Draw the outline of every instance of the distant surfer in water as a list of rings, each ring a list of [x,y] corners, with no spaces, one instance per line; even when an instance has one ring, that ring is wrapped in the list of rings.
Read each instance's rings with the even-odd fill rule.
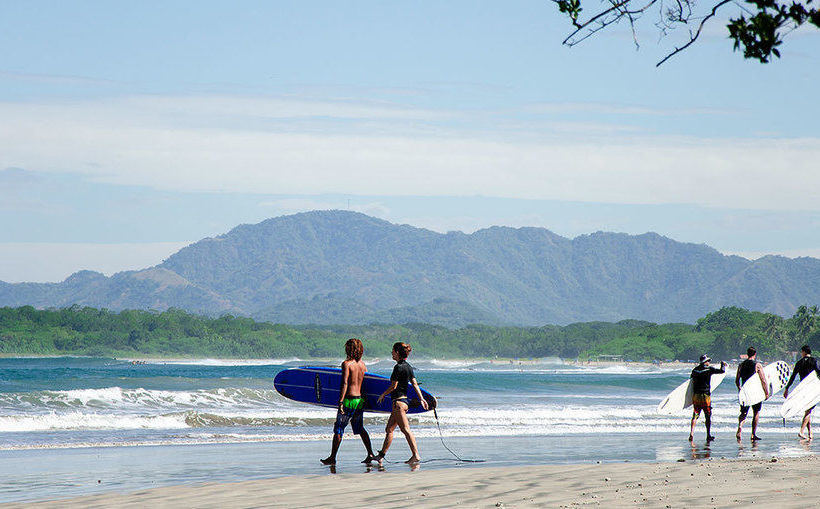
[[[710,442],[716,438],[711,435],[711,401],[710,397],[711,391],[711,375],[725,372],[726,363],[721,361],[721,369],[710,367],[710,358],[704,354],[699,359],[700,363],[693,370],[690,376],[693,386],[693,413],[690,430],[689,441],[693,441],[695,425],[702,409],[705,415],[705,421],[707,436],[707,442]]]
[[[342,372],[341,381],[340,396],[332,443],[332,449],[329,457],[321,460],[324,465],[335,465],[337,452],[342,440],[344,431],[348,423],[350,423],[354,434],[360,435],[362,441],[367,451],[367,456],[362,463],[369,463],[376,458],[372,450],[370,437],[363,425],[364,399],[361,392],[364,375],[367,370],[365,363],[361,360],[363,355],[363,344],[359,339],[351,338],[345,343],[346,360],[342,362],[341,367]]]
[[[766,399],[770,398],[769,388],[762,365],[756,359],[756,349],[750,346],[747,350],[747,359],[742,362],[738,367],[736,377],[736,385],[739,391],[746,381],[756,374],[758,375],[762,383]],[[759,419],[759,412],[762,406],[762,402],[751,406],[753,411],[752,430],[751,440],[754,441],[760,440],[756,433]],[[740,405],[740,412],[738,420],[738,428],[736,434],[737,441],[741,440],[742,425],[746,418],[749,408],[748,406]]]
[[[811,356],[812,350],[807,344],[801,347],[801,358],[796,362],[790,378],[787,383],[784,390],[783,396],[787,399],[789,389],[795,378],[799,373],[801,381],[815,371],[820,377],[820,367],[818,367],[817,359]],[[805,411],[804,417],[801,424],[801,428],[798,434],[800,438],[812,440],[813,436],[811,428],[811,413],[814,408],[814,406]]]
[[[408,406],[408,388],[411,383],[419,397],[422,407],[427,411],[428,405],[415,378],[413,368],[406,360],[412,349],[408,343],[398,342],[393,345],[392,356],[396,363],[391,376],[391,384],[378,398],[379,405],[389,393],[392,400],[392,411],[385,430],[386,434],[382,447],[375,458],[380,462],[385,456],[392,442],[394,429],[398,426],[404,435],[411,451],[412,455],[405,463],[416,464],[421,460],[414,435],[410,429],[407,414]]]

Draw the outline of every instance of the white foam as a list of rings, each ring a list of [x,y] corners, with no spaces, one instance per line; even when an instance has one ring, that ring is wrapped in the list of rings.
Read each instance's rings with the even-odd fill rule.
[[[7,415],[0,418],[0,431],[32,431],[54,429],[111,429],[168,428],[194,426],[276,426],[295,427],[311,421],[313,425],[333,423],[335,409],[297,403],[283,398],[272,389],[225,388],[191,391],[179,391],[109,388],[0,394],[0,405]],[[607,429],[615,421],[623,431],[634,431],[678,429],[680,423],[687,423],[691,411],[683,411],[680,416],[660,416],[656,414],[656,400],[649,396],[623,397],[560,394],[555,397],[548,395],[535,395],[537,402],[513,404],[499,401],[489,406],[455,398],[452,407],[445,399],[438,412],[443,426],[478,428],[502,428],[523,434],[544,433],[546,428],[578,432],[593,431],[602,427]],[[736,423],[738,409],[735,396],[729,394],[714,397],[713,421],[718,425]],[[776,425],[782,422],[768,411],[771,405],[766,403],[760,422]],[[412,415],[415,422],[434,424],[433,415],[429,413]],[[630,398],[638,404],[624,405],[622,398]],[[368,414],[368,419],[383,419],[379,414]],[[596,404],[583,403],[595,399],[602,400]]]
[[[215,435],[208,437],[168,439],[148,440],[104,441],[60,443],[0,444],[0,450],[31,450],[54,449],[72,449],[106,447],[129,447],[175,445],[194,445],[228,443],[267,442],[295,442],[321,440],[326,441],[331,438],[331,434],[309,434],[291,435],[284,434],[280,435]]]
[[[54,413],[39,415],[24,415],[0,416],[0,432],[26,432],[64,430],[120,429],[174,429],[187,428],[184,415],[170,416],[117,415],[79,412],[68,412],[66,413]]]
[[[8,412],[35,411],[39,409],[70,408],[88,408],[117,410],[140,410],[162,409],[166,411],[209,408],[269,408],[275,405],[286,405],[290,404],[273,389],[231,388],[204,389],[192,391],[149,390],[144,388],[126,389],[119,387],[58,391],[42,391],[23,393],[0,393],[0,407]]]
[[[303,360],[295,357],[284,359],[214,359],[210,358],[202,359],[120,359],[129,362],[137,362],[149,364],[170,365],[191,365],[214,366],[256,366],[279,365],[285,365],[304,362]]]
[[[426,361],[418,361],[416,365],[424,365],[429,363],[432,367],[435,367],[447,369],[456,369],[474,366],[484,363],[486,361],[464,360],[453,360],[433,359]]]
[[[335,409],[307,405],[293,404],[281,399],[282,403],[266,408],[239,408],[231,406],[215,410],[198,409],[172,413],[153,415],[146,411],[124,412],[119,408],[97,410],[90,406],[49,411],[45,413],[0,416],[0,432],[37,432],[57,430],[194,429],[198,430],[167,443],[204,443],[232,441],[283,441],[327,439],[335,416]],[[439,416],[444,436],[517,436],[616,433],[688,433],[690,412],[675,416],[657,415],[654,402],[628,406],[553,403],[521,404],[505,407],[439,407]],[[715,406],[713,413],[713,430],[722,433],[734,433],[737,421],[737,406],[729,403],[732,398],[724,396],[725,402]],[[117,388],[65,392],[91,402],[104,398],[114,401],[128,401],[128,392]],[[438,435],[435,417],[430,413],[410,415],[414,431],[420,437],[430,437]],[[795,426],[781,427],[781,418],[773,416],[766,405],[760,419],[760,433],[793,434]],[[366,413],[365,424],[380,429],[387,418],[383,415]],[[224,428],[233,428],[238,431],[225,432]],[[299,433],[281,433],[284,429]],[[254,432],[254,428],[271,432]],[[171,394],[178,399],[181,394]]]

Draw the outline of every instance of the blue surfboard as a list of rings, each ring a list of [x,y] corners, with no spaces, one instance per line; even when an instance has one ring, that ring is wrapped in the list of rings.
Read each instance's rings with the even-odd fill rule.
[[[308,366],[288,369],[279,372],[274,379],[275,389],[284,397],[301,402],[334,408],[338,406],[341,382],[341,369],[330,367],[315,367]],[[381,404],[377,404],[378,397],[390,386],[391,382],[389,378],[381,375],[366,373],[364,377],[362,392],[365,399],[364,411],[390,413],[392,408],[392,401],[389,395],[385,397]],[[420,413],[425,412],[413,387],[409,385],[408,389],[409,408],[407,413]],[[428,410],[433,410],[437,404],[436,398],[426,390],[422,389],[423,395],[428,404]]]

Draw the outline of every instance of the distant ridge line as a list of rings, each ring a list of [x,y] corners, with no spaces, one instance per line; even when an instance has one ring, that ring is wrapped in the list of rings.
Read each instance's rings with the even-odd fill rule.
[[[165,309],[172,307],[213,316],[228,313],[287,323],[356,324],[377,321],[416,321],[457,327],[470,323],[532,325],[600,320],[613,322],[630,318],[660,322],[691,322],[717,308],[731,305],[789,316],[800,303],[820,301],[820,260],[808,257],[791,259],[775,255],[751,261],[736,255],[724,255],[704,244],[682,243],[653,232],[635,235],[599,231],[569,239],[543,228],[491,226],[469,234],[460,232],[439,233],[409,225],[399,225],[357,212],[338,210],[306,212],[267,219],[257,224],[241,224],[223,234],[185,246],[157,266],[105,276],[91,271],[79,271],[60,283],[0,283],[0,306],[64,307],[76,304],[113,309]]]

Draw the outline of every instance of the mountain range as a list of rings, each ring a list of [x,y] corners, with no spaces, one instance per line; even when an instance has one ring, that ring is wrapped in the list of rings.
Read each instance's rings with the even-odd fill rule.
[[[345,324],[422,322],[458,326],[471,323],[537,325],[599,320],[614,321],[630,318],[662,322],[691,322],[711,311],[730,305],[791,316],[797,305],[820,302],[820,259],[768,256],[752,261],[736,256],[725,256],[709,246],[678,242],[654,233],[635,235],[600,232],[568,239],[543,228],[492,227],[469,234],[454,232],[443,234],[407,225],[399,225],[358,213],[338,210],[308,212],[269,219],[257,224],[237,226],[226,234],[201,240],[179,250],[158,266],[106,276],[92,271],[79,271],[60,283],[0,283],[0,306],[66,307],[74,304],[112,309],[164,309],[172,307],[209,315],[232,314],[285,323]]]

